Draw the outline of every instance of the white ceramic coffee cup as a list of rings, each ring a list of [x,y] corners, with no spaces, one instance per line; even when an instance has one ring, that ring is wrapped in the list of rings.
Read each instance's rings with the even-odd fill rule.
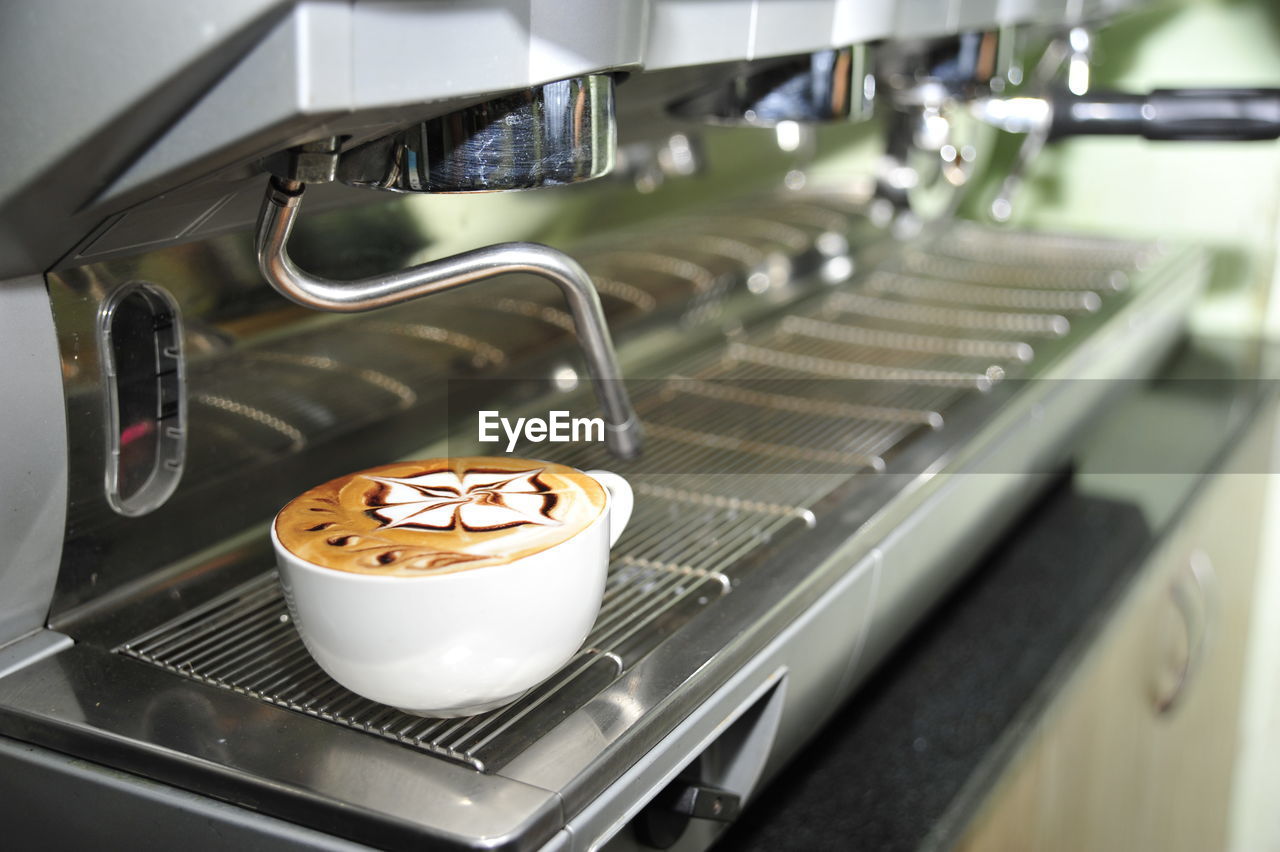
[[[554,673],[577,652],[599,613],[611,549],[630,519],[634,499],[629,484],[617,474],[597,470],[585,472],[604,487],[607,497],[599,516],[572,537],[537,553],[506,563],[419,577],[362,574],[320,566],[298,557],[281,544],[273,522],[271,535],[285,596],[296,626],[310,654],[332,678],[355,693],[413,714],[443,717],[470,715],[505,705]]]

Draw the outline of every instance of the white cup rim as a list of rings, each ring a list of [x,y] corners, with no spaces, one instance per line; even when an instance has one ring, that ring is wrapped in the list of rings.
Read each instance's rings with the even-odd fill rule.
[[[456,583],[461,577],[495,569],[506,568],[532,558],[552,552],[558,548],[576,540],[608,518],[612,507],[612,494],[606,486],[588,472],[575,468],[571,469],[592,479],[599,485],[604,493],[605,501],[598,515],[588,524],[565,539],[538,552],[499,563],[436,573],[427,573],[415,576],[376,574],[342,570],[319,565],[298,555],[288,548],[279,540],[276,527],[283,508],[273,518],[270,525],[270,535],[274,551],[288,555],[297,566],[329,576],[337,575],[353,582],[381,582],[386,583],[432,581],[440,582],[453,578]],[[533,462],[557,463],[539,459],[527,459]]]

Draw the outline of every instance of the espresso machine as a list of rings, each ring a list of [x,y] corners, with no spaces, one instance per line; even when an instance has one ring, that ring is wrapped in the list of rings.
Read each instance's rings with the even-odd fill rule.
[[[331,3],[311,0],[102,5],[67,0],[3,12],[5,153],[0,173],[0,337],[6,354],[0,598],[0,796],[19,835],[257,848],[704,849],[970,565],[1071,450],[1071,438],[1111,397],[1117,382],[1147,375],[1176,341],[1209,268],[1203,251],[1174,244],[1005,229],[1027,162],[1066,134],[1123,133],[1159,138],[1276,138],[1280,99],[1269,89],[1099,94],[1089,87],[1090,34],[1129,7],[1125,0],[680,0]],[[306,654],[279,591],[266,528],[281,504],[325,479],[398,458],[499,451],[476,438],[478,409],[601,416],[605,441],[553,444],[524,439],[514,454],[618,471],[634,484],[636,513],[614,552],[602,611],[582,650],[558,674],[511,705],[463,719],[418,718],[354,695],[329,679]],[[979,204],[972,191],[998,133],[1023,136],[1017,162]],[[881,149],[868,173],[830,175],[811,167],[818,148],[871,144]],[[958,215],[965,203],[990,212],[983,221]]]

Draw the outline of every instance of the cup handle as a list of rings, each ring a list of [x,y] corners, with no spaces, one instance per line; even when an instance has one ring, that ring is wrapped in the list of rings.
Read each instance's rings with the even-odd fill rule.
[[[632,488],[624,478],[616,474],[601,470],[591,470],[585,472],[598,481],[610,494],[610,521],[609,542],[610,548],[615,544],[625,529],[632,513],[634,501]]]

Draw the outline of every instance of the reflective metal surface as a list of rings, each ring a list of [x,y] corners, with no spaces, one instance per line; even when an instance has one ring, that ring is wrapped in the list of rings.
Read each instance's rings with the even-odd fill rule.
[[[434,759],[426,768],[423,756],[392,743],[308,717],[276,709],[246,696],[177,679],[165,671],[79,644],[5,680],[5,696],[15,701],[1,726],[8,737],[40,740],[47,746],[107,765],[119,765],[122,746],[128,750],[130,768],[161,781],[240,803],[335,834],[381,847],[420,844],[426,839],[462,845],[483,837],[486,848],[527,850],[564,823],[558,796],[533,786]],[[63,721],[52,730],[44,713],[35,707],[56,708]],[[114,731],[108,740],[96,740],[91,731]],[[182,754],[185,762],[173,763],[172,756]]]
[[[965,33],[951,39],[919,44],[905,43],[881,52],[880,75],[889,82],[884,95],[892,108],[888,115],[886,149],[878,176],[878,194],[915,217],[931,221],[946,217],[957,210],[963,191],[994,143],[994,131],[968,113],[967,102],[988,92],[999,79],[1000,34],[994,31]]]
[[[616,144],[612,76],[592,75],[544,84],[521,92],[501,96],[424,122],[343,153],[338,162],[336,179],[351,185],[403,192],[478,192],[570,184],[601,177],[613,168]]]
[[[630,477],[640,498],[633,523],[616,548],[602,613],[581,654],[542,687],[511,706],[461,722],[418,719],[362,699],[329,680],[308,657],[290,622],[271,573],[121,645],[122,652],[191,678],[382,736],[489,771],[499,769],[547,732],[552,722],[577,709],[742,578],[744,559],[795,526],[813,526],[812,506],[858,471],[883,471],[897,446],[924,430],[942,428],[950,408],[967,395],[1026,369],[1042,336],[1061,337],[1071,326],[1063,313],[1089,313],[1102,307],[1102,297],[1092,290],[1026,289],[989,282],[989,270],[970,269],[970,284],[875,270],[856,289],[840,291],[682,365],[679,376],[639,386],[638,409],[653,439],[643,460],[617,467]],[[677,256],[631,250],[594,254],[642,271],[648,262],[694,282],[690,297],[713,285],[712,272]],[[562,461],[587,469],[607,461],[589,446],[551,448],[525,443],[515,451],[524,456],[555,454]],[[971,304],[971,310],[933,307],[930,302]],[[876,326],[885,319],[900,323],[901,331]],[[934,257],[915,249],[907,258]]]
[[[882,192],[917,217],[930,221],[948,217],[956,211],[964,191],[994,143],[994,130],[970,114],[965,99],[935,81],[920,86],[910,94],[909,102],[900,103],[889,119],[889,143],[880,176]]]
[[[886,254],[868,276],[805,290],[773,311],[737,314],[742,327],[729,336],[688,334],[647,368],[669,379],[644,386],[636,407],[653,429],[649,455],[620,469],[637,485],[637,521],[619,546],[609,602],[580,668],[509,709],[435,726],[335,694],[291,643],[291,626],[279,620],[261,534],[178,565],[149,583],[62,616],[78,645],[0,681],[0,731],[372,843],[536,846],[586,807],[811,604],[875,550],[884,566],[864,654],[873,660],[954,580],[964,557],[999,526],[976,521],[999,513],[1105,395],[1108,382],[1060,382],[1052,379],[1134,375],[1168,344],[1201,277],[1195,254],[1161,255],[1150,246],[993,232],[958,226]],[[193,369],[198,392],[229,407],[199,406],[270,436],[287,459],[294,440],[311,440],[305,421],[258,392],[285,375],[323,411],[334,386],[396,412],[427,390],[391,347],[364,363],[368,330],[355,320],[266,337],[237,355],[236,374],[243,386],[213,388]],[[872,281],[931,281],[936,266],[962,278],[958,298],[978,297],[972,306],[931,301],[930,292],[871,291]],[[450,348],[467,363],[494,361],[479,327],[448,323],[473,341],[455,348],[423,322],[421,336],[374,337]],[[801,220],[842,207],[807,198],[797,205],[764,203],[747,220]],[[508,339],[489,343],[511,360],[521,320],[564,333],[560,326],[497,307]],[[538,453],[588,466],[604,449],[591,445],[539,446]],[[682,267],[686,300],[701,298],[694,269]],[[941,476],[982,468],[995,455],[999,476]],[[614,257],[619,282],[646,289],[621,260]],[[126,541],[125,530],[104,528],[102,542]],[[1083,292],[1102,300],[1097,310],[1080,309]],[[327,340],[326,355],[306,354],[312,340]],[[615,311],[638,311],[636,300],[618,299]],[[1070,306],[1039,303],[1041,297],[1076,299]],[[789,225],[815,241],[825,230]],[[627,249],[643,250],[644,240],[632,233]],[[192,454],[206,452],[193,433]]]
[[[578,384],[587,373],[573,335],[574,323],[559,289],[541,278],[516,273],[368,314],[336,315],[295,307],[263,283],[250,235],[239,234],[128,258],[61,271],[50,276],[49,293],[56,319],[69,422],[71,459],[67,536],[52,617],[56,621],[118,589],[226,541],[268,519],[291,497],[328,478],[414,452],[453,433],[474,435],[476,409],[513,407]],[[755,230],[735,233],[741,209],[652,222],[618,237],[564,244],[601,285],[599,298],[613,336],[625,351],[649,353],[719,335],[718,326],[777,309],[773,301],[755,296],[753,280],[764,274],[775,290],[790,281],[802,291],[822,284],[808,275],[829,259],[814,247],[836,227],[845,247],[873,239],[874,230],[841,195],[811,195],[760,199]],[[165,287],[180,308],[186,349],[187,457],[181,479],[168,502],[148,514],[124,519],[112,510],[102,487],[109,425],[94,338],[101,306],[114,292],[138,280]],[[391,199],[384,205],[334,215],[318,210],[298,219],[288,245],[299,263],[338,279],[409,265],[428,236],[409,209],[412,199]],[[579,396],[580,414],[597,415],[595,401]],[[781,234],[767,234],[774,219]]]
[[[1053,84],[1065,67],[1071,87],[1081,93],[1088,89],[1091,39],[1083,28],[1074,28],[1068,37],[1061,37],[1051,40],[1036,63],[1025,90],[1030,96],[1004,99],[979,98],[972,104],[972,111],[977,119],[1010,132],[1027,133],[1020,143],[1016,157],[986,209],[992,221],[1005,222],[1012,218],[1014,202],[1021,188],[1030,164],[1038,158],[1049,138],[1052,125],[1052,108],[1042,96]]]
[[[868,120],[872,114],[876,85],[871,66],[872,48],[865,44],[836,50],[825,51],[776,63],[762,63],[765,67],[746,71],[723,86],[679,100],[670,106],[671,113],[679,117],[720,124],[772,127],[781,122],[813,123]]]
[[[267,281],[287,298],[305,307],[328,312],[353,313],[385,307],[511,273],[528,273],[550,281],[559,287],[570,309],[574,326],[604,418],[605,438],[611,450],[619,457],[632,458],[641,451],[643,435],[624,386],[608,324],[590,276],[569,255],[543,245],[528,243],[506,243],[483,248],[380,275],[342,282],[310,274],[297,267],[288,254],[287,244],[305,187],[273,179],[269,184],[257,228],[256,245],[259,267]]]

